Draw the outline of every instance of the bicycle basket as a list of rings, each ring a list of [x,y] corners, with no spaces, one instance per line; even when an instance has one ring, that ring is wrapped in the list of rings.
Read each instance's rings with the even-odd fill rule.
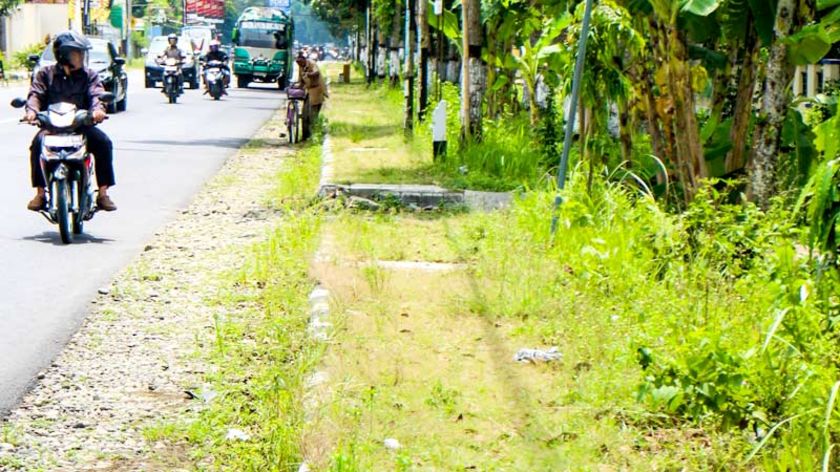
[[[289,87],[287,90],[287,95],[288,99],[301,100],[305,99],[306,95],[306,91],[302,88],[297,88]]]

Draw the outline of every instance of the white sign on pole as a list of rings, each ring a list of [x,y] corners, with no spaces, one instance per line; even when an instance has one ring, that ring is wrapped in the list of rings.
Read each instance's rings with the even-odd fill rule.
[[[434,9],[434,13],[437,17],[443,14],[443,0],[434,0],[434,4],[433,9]]]
[[[447,102],[445,100],[441,100],[434,110],[432,116],[431,127],[432,125],[432,136],[434,142],[442,142],[446,141]]]

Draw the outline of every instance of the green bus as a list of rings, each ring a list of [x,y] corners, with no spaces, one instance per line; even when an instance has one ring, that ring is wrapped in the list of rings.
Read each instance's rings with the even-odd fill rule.
[[[287,87],[292,71],[292,55],[294,23],[291,17],[279,9],[264,7],[250,7],[245,9],[236,22],[233,32],[232,40],[234,45],[233,59],[234,63],[233,72],[237,79],[237,87],[246,88],[251,82],[276,83],[281,90]]]

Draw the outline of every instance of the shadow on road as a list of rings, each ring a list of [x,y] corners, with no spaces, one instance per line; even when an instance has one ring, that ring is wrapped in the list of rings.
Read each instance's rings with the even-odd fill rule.
[[[61,240],[60,233],[53,231],[45,231],[38,235],[28,236],[22,238],[22,240],[31,241],[54,245],[55,246],[66,246]],[[72,245],[73,244],[106,244],[115,241],[112,239],[106,238],[102,238],[87,234],[75,235]]]

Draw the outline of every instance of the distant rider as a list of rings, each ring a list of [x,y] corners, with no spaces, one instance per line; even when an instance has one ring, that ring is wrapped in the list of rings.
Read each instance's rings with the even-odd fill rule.
[[[178,86],[180,91],[183,92],[183,74],[180,66],[185,62],[186,56],[182,50],[178,48],[178,36],[174,34],[170,34],[167,39],[168,41],[168,46],[158,57],[158,61],[162,62],[166,59],[176,59],[178,62]],[[161,93],[166,93],[164,88]]]
[[[47,109],[52,104],[64,102],[71,103],[81,110],[90,110],[94,124],[102,123],[106,116],[105,104],[98,98],[106,92],[97,72],[85,67],[87,51],[91,49],[91,43],[82,35],[73,31],[66,31],[57,35],[53,43],[53,52],[58,63],[41,68],[33,79],[28,96],[24,121],[33,124],[37,123],[36,114]],[[112,211],[118,209],[108,195],[107,189],[115,184],[113,165],[113,146],[111,141],[103,131],[94,126],[79,129],[86,137],[88,150],[94,155],[95,173],[99,188],[96,203],[99,210]],[[38,211],[44,208],[46,201],[46,183],[40,164],[40,158],[43,137],[47,131],[41,130],[34,138],[30,149],[31,181],[37,193],[27,206],[29,210]]]
[[[227,54],[220,49],[221,43],[215,39],[209,43],[209,52],[204,56],[205,64],[215,60],[222,63],[221,67],[224,79],[225,88],[229,87],[230,79],[229,58]],[[209,91],[205,80],[205,94]],[[222,92],[227,95],[226,91]]]

